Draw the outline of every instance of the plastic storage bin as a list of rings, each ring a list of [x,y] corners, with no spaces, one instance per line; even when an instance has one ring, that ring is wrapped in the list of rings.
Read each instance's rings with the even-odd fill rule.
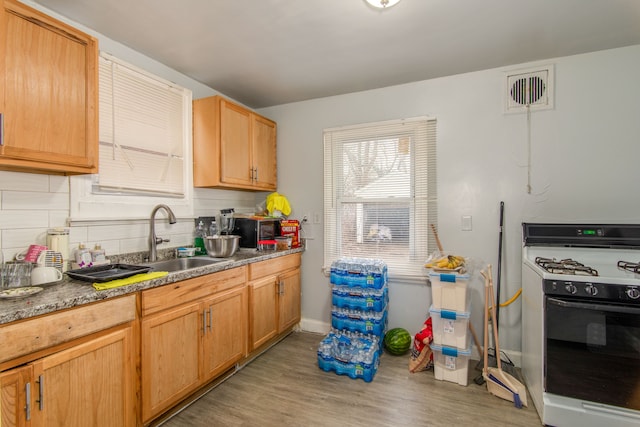
[[[464,386],[468,386],[468,373],[469,359],[471,352],[470,348],[463,350],[450,347],[432,344],[431,346],[434,356],[434,372],[436,380],[442,380],[457,383]]]
[[[332,289],[332,302],[333,306],[341,308],[357,309],[361,310],[380,311],[384,310],[388,302],[388,288],[376,289],[370,289],[352,288],[340,286],[334,286]]]
[[[371,312],[359,310],[355,310],[346,308],[332,307],[332,327],[336,329],[342,329],[354,332],[359,332],[363,334],[371,334],[382,337],[385,331],[387,323],[387,313],[386,309],[378,312]]]
[[[387,283],[387,266],[383,261],[374,259],[358,258],[342,258],[333,262],[331,266],[330,280],[332,284],[341,286],[367,288],[380,289],[384,287]]]
[[[435,309],[432,304],[429,310],[431,316],[433,333],[433,343],[437,345],[455,347],[459,349],[465,349],[470,347],[470,336],[469,329],[470,307],[467,307],[466,311],[462,312],[442,309]]]
[[[366,382],[371,382],[379,366],[380,347],[378,338],[371,336],[367,337],[360,334],[343,331],[332,330],[320,343],[317,351],[318,365],[323,371],[335,371],[336,374],[348,376],[353,379],[361,378]]]
[[[470,300],[470,293],[468,290],[469,274],[462,275],[455,273],[440,273],[430,272],[429,277],[432,288],[432,299],[433,307],[437,309],[443,309],[464,312],[468,307]]]

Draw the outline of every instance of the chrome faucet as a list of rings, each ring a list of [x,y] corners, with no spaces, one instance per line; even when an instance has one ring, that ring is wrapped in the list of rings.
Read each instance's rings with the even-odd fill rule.
[[[177,220],[173,212],[167,205],[163,204],[159,204],[154,207],[151,213],[150,220],[150,230],[148,244],[149,242],[149,257],[148,261],[153,262],[157,260],[157,245],[164,242],[168,242],[171,240],[161,238],[156,236],[155,231],[155,216],[158,210],[163,209],[168,213],[168,219],[170,224],[175,224]]]

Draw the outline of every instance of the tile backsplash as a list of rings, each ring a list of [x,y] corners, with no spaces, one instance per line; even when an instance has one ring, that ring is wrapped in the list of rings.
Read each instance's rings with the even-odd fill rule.
[[[148,250],[149,221],[145,219],[121,221],[95,221],[69,226],[70,204],[69,177],[63,176],[0,171],[0,245],[5,261],[13,259],[16,254],[24,250],[31,244],[46,244],[46,229],[57,227],[69,227],[70,255],[82,243],[92,249],[96,243],[100,243],[107,256]],[[220,208],[234,206],[238,212],[252,212],[259,196],[254,193],[229,190],[203,189],[194,189],[194,217],[216,215]],[[166,220],[163,213],[159,213],[156,220],[156,234],[161,237],[171,239],[170,243],[159,244],[159,249],[191,245],[193,241],[194,218],[178,218],[178,223],[170,225]]]

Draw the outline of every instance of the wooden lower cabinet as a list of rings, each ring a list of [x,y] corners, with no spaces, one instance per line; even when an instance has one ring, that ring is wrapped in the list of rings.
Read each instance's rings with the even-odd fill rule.
[[[143,317],[141,324],[141,361],[142,419],[146,424],[231,367],[247,353],[247,324],[248,294],[244,269],[237,271],[231,270],[197,278],[149,291],[146,299],[143,291],[143,313],[146,307],[153,313]],[[166,301],[168,306],[163,309],[158,305],[158,301]],[[168,301],[184,302],[172,308]],[[215,290],[220,288],[224,289],[218,292],[206,290]]]
[[[141,361],[142,415],[143,420],[149,420],[158,415],[197,388],[200,381],[199,366],[199,360],[200,342],[202,334],[202,312],[200,303],[194,303],[189,305],[165,311],[142,320],[141,325],[142,344],[141,349]]]
[[[33,367],[28,365],[4,372],[0,374],[0,381],[1,425],[8,427],[19,427],[31,425],[31,397],[32,389]]]
[[[128,326],[77,345],[0,374],[2,413],[2,426],[79,426],[136,426],[135,403],[135,370],[132,358],[132,327]]]
[[[250,289],[249,310],[250,351],[255,350],[275,337],[296,325],[300,321],[301,311],[301,287],[300,254],[295,254],[256,263],[249,266]]]
[[[272,276],[250,282],[250,350],[256,349],[277,335],[278,331],[278,291],[276,277]]]
[[[301,273],[299,268],[280,274],[278,280],[278,334],[295,325],[300,321],[301,313]]]
[[[225,292],[212,298],[204,303],[205,314],[208,311],[207,330],[204,337],[203,364],[205,380],[208,380],[225,371],[237,361],[246,355],[247,351],[248,288],[244,285],[242,288]]]

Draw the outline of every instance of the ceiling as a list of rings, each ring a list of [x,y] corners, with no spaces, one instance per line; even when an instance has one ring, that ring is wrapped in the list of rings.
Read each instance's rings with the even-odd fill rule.
[[[439,77],[636,44],[640,44],[640,0],[402,0],[397,6],[384,10],[374,10],[362,0],[139,0],[124,1],[103,0],[35,0],[41,5],[150,57],[252,108],[258,108],[430,79]]]

